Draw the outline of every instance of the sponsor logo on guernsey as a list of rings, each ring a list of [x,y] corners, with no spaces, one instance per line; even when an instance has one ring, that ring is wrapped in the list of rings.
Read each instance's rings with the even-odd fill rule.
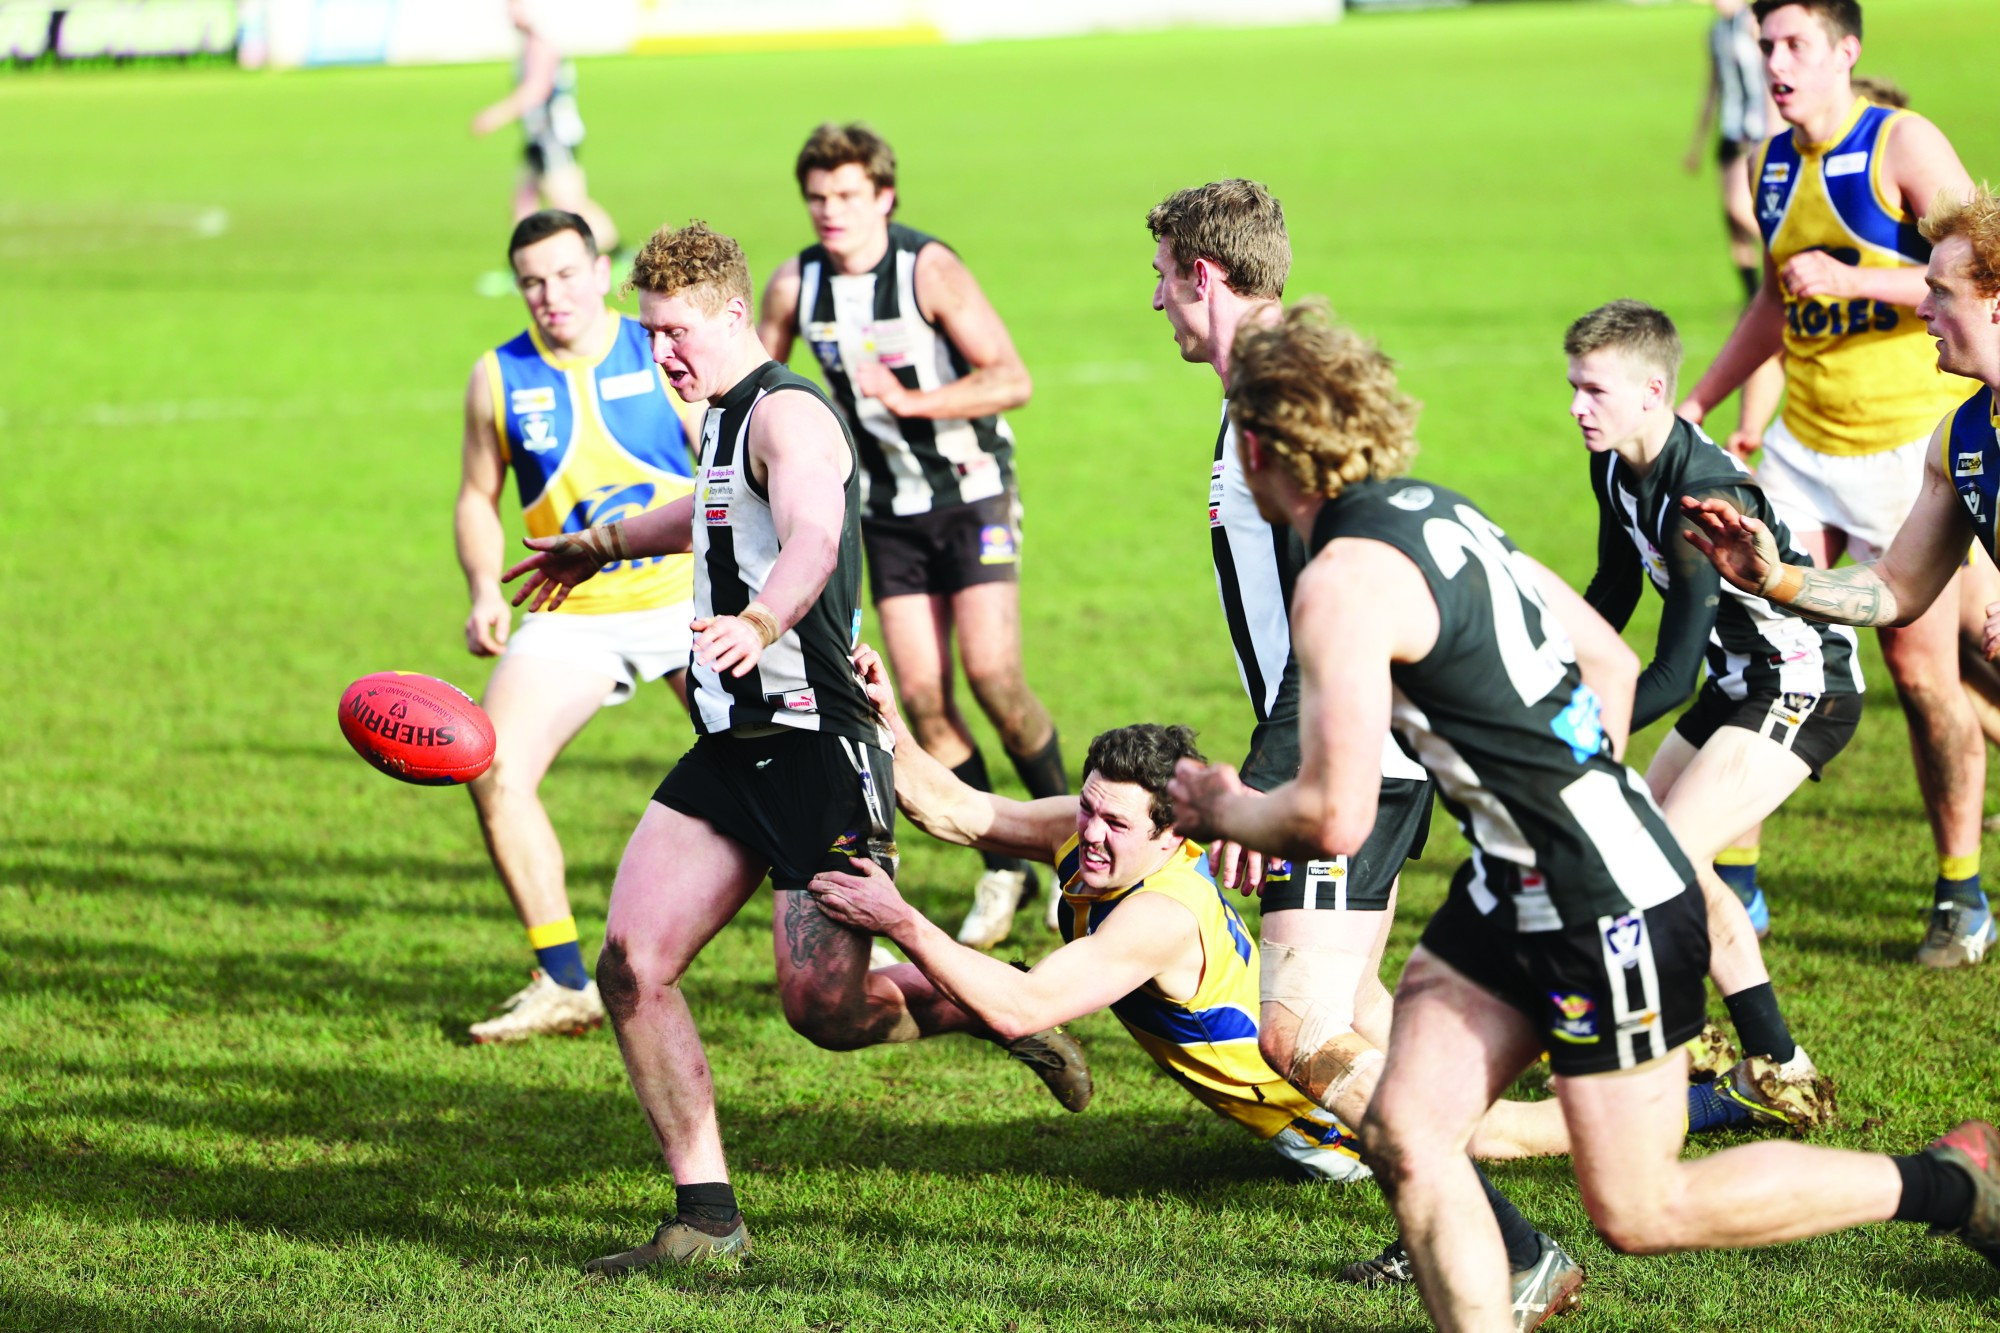
[[[1575,1044],[1590,1044],[1599,1040],[1596,1006],[1592,998],[1584,994],[1549,992],[1549,999],[1554,1011],[1554,1021],[1550,1032],[1556,1039]]]
[[[1613,968],[1628,969],[1637,965],[1645,940],[1645,923],[1643,913],[1632,912],[1608,920],[1602,929],[1608,964]]]
[[[816,696],[812,687],[801,690],[786,692],[780,696],[781,705],[786,711],[797,712],[816,712]]]
[[[599,397],[604,401],[614,401],[647,393],[652,389],[656,382],[654,370],[646,369],[628,373],[604,377],[598,380]]]
[[[1766,163],[1762,178],[1765,183],[1781,184],[1789,179],[1789,162],[1776,161]]]
[[[893,369],[912,365],[913,340],[905,320],[898,318],[872,323],[865,328],[863,336],[863,350],[872,355],[885,367]]]
[[[806,325],[806,336],[813,349],[815,356],[828,372],[840,372],[843,365],[839,345],[839,326],[834,322],[811,322]]]
[[[1960,453],[1955,456],[1954,476],[1962,477],[1978,476],[1983,474],[1983,452]]]
[[[1604,741],[1600,700],[1586,684],[1580,684],[1575,687],[1568,705],[1550,721],[1550,727],[1553,733],[1570,748],[1577,763],[1583,763],[1603,749]]]
[[[1406,511],[1415,512],[1427,508],[1434,502],[1435,496],[1430,487],[1418,485],[1399,490],[1388,497],[1388,503]]]
[[[1012,527],[1005,524],[989,524],[982,527],[980,533],[980,563],[985,564],[1009,564],[1018,561],[1018,551]]]
[[[555,391],[552,385],[513,389],[510,394],[510,408],[517,416],[539,413],[553,413],[556,409]]]
[[[1225,466],[1224,461],[1218,460],[1213,463],[1208,500],[1209,521],[1211,528],[1222,526],[1220,507],[1224,494],[1224,482],[1223,478]]]
[[[1869,163],[1869,154],[1865,149],[1832,155],[1824,161],[1824,175],[1829,178],[1858,174],[1866,170]]]
[[[725,507],[706,507],[703,511],[703,521],[705,526],[727,526],[729,522],[729,509]]]

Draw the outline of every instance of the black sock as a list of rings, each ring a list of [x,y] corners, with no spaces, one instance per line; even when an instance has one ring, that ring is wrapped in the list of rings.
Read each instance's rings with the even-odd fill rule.
[[[1748,266],[1742,266],[1737,269],[1743,285],[1746,299],[1754,298],[1762,283],[1762,273],[1760,269]]]
[[[1060,733],[1052,730],[1049,741],[1038,751],[1031,755],[1019,755],[1009,751],[1009,758],[1031,798],[1037,799],[1068,794],[1070,789],[1060,750]]]
[[[1780,1011],[1772,985],[1767,981],[1724,997],[1724,1002],[1743,1048],[1746,1054],[1767,1056],[1781,1064],[1791,1059],[1796,1052],[1796,1044]]]
[[[969,757],[951,769],[952,773],[962,782],[982,792],[990,792],[992,787],[989,773],[982,754],[975,746]],[[981,853],[985,867],[989,870],[1012,871],[1026,869],[1025,863],[1019,859],[991,853]]]
[[[732,1185],[725,1181],[675,1186],[675,1211],[680,1221],[705,1233],[718,1236],[726,1235],[740,1223],[741,1218]]]
[[[1923,1222],[1944,1231],[1955,1231],[1969,1219],[1974,1203],[1974,1184],[1963,1170],[1929,1153],[1892,1157],[1901,1177],[1902,1191],[1893,1220]]]
[[[1540,1257],[1540,1240],[1536,1229],[1530,1225],[1509,1200],[1499,1192],[1483,1170],[1475,1164],[1475,1169],[1498,1224],[1506,1250],[1510,1272],[1518,1272],[1533,1266]]]

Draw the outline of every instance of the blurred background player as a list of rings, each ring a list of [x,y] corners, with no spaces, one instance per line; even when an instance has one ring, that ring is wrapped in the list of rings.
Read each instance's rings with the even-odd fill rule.
[[[832,921],[804,888],[823,869],[848,869],[855,854],[895,866],[893,764],[879,720],[851,662],[860,623],[859,458],[842,418],[815,385],[769,358],[752,325],[749,267],[737,242],[698,223],[655,233],[635,258],[632,277],[656,359],[677,394],[706,403],[695,494],[665,507],[575,533],[529,540],[536,552],[507,575],[531,575],[516,600],[558,602],[609,562],[691,550],[695,565],[692,676],[696,741],[659,785],[620,859],[598,971],[631,1085],[675,1181],[675,1210],[645,1243],[585,1265],[599,1277],[747,1252],[750,1241],[724,1161],[713,1077],[680,982],[696,956],[770,877],[777,988],[788,1023],[820,1047],[843,1050],[958,1031],[994,1042],[1035,1071],[1068,1111],[1085,1109],[1091,1078],[1079,1047],[1060,1031],[1002,1039],[906,965],[870,971],[870,938]]]
[[[1031,798],[1066,794],[1068,785],[1055,724],[1027,682],[1022,663],[1019,598],[1021,528],[1012,431],[1001,413],[1026,404],[1033,386],[1005,326],[960,258],[945,243],[892,221],[897,204],[896,161],[890,146],[865,126],[822,124],[796,158],[795,173],[819,242],[777,269],[765,290],[758,333],[774,359],[787,362],[797,337],[806,338],[859,447],[864,471],[863,543],[885,652],[916,736],[925,749],[976,790],[991,790],[988,770],[954,698],[953,640],[967,681]],[[990,854],[957,939],[987,949],[1008,937],[1016,911],[1039,887],[1027,861]],[[1046,921],[1053,930],[1057,894],[1049,892]]]
[[[619,250],[619,232],[612,218],[589,196],[584,171],[576,159],[586,132],[575,95],[576,71],[551,38],[547,13],[540,7],[549,0],[508,0],[508,18],[522,35],[523,49],[516,66],[516,87],[504,98],[480,111],[470,124],[473,135],[482,137],[518,120],[524,135],[524,168],[512,200],[516,222],[544,206],[584,217],[601,251],[607,255]]]
[[[1573,416],[1590,456],[1590,483],[1599,510],[1597,567],[1583,597],[1615,629],[1624,630],[1648,581],[1665,600],[1653,660],[1637,679],[1631,726],[1649,726],[1694,695],[1705,661],[1708,681],[1657,749],[1645,778],[1680,846],[1693,863],[1707,904],[1710,972],[1749,1058],[1739,1065],[1722,1058],[1714,1086],[1697,1090],[1690,1104],[1691,1131],[1757,1119],[1803,1129],[1830,1118],[1833,1108],[1812,1061],[1790,1034],[1757,943],[1764,928],[1708,865],[1716,854],[1774,810],[1845,748],[1859,721],[1863,685],[1852,631],[1805,621],[1722,582],[1708,561],[1686,541],[1682,496],[1720,497],[1770,523],[1783,543],[1789,539],[1742,463],[1672,411],[1682,345],[1669,317],[1645,303],[1621,299],[1575,320],[1564,336]]]
[[[2000,387],[2000,201],[1984,186],[1941,199],[1923,219],[1922,234],[1933,247],[1925,272],[1926,294],[1915,312],[1938,347],[1938,366],[1979,386],[1968,399],[1948,412],[1926,441],[1922,489],[1909,516],[1880,560],[1837,570],[1814,569],[1781,547],[1777,532],[1759,518],[1721,500],[1704,502],[1696,514],[1704,533],[1695,543],[1733,585],[1817,619],[1845,625],[1903,625],[1928,613],[1957,578],[1967,545],[1975,541],[1989,557],[1995,554],[1996,500],[2000,500],[2000,411],[1995,408],[1995,389]],[[1966,964],[1978,963],[1997,937],[1991,914],[1955,904],[1944,910],[1943,930]],[[2000,655],[2000,602],[1995,602],[1982,631],[1982,649],[1988,660]]]
[[[473,369],[466,395],[461,481],[454,517],[455,544],[472,603],[464,634],[474,656],[500,657],[482,701],[496,728],[497,748],[492,766],[469,787],[490,855],[540,962],[527,987],[506,1001],[503,1014],[470,1028],[474,1041],[495,1042],[598,1026],[605,1015],[585,967],[566,890],[563,853],[537,789],[550,764],[601,706],[624,703],[641,683],[664,677],[685,704],[693,571],[689,555],[617,562],[554,612],[529,614],[510,636],[511,610],[501,590],[504,536],[499,509],[510,469],[530,535],[575,531],[663,506],[692,491],[692,461],[681,414],[699,420],[670,390],[652,360],[645,330],[606,306],[612,274],[585,221],[573,212],[534,212],[513,229],[509,260],[532,321],[530,329],[483,356]]]
[[[1785,409],[1765,436],[1759,482],[1801,551],[1826,569],[1845,551],[1867,561],[1885,551],[1922,485],[1926,440],[1937,417],[1974,387],[1941,371],[1913,309],[1924,294],[1922,267],[1929,253],[1914,224],[1943,190],[1961,196],[1970,181],[1944,134],[1917,114],[1876,105],[1856,94],[1850,76],[1861,50],[1861,7],[1854,0],[1758,0],[1754,7],[1772,96],[1790,130],[1768,141],[1750,159],[1759,220],[1767,250],[1764,282],[1719,355],[1679,410],[1696,423],[1782,347],[1786,374]],[[1984,931],[1990,916],[1978,873],[1986,753],[1983,736],[1959,676],[1957,585],[1951,596],[1905,627],[1881,631],[1881,648],[1905,712],[1938,862],[1930,925],[1915,961],[1931,968],[1972,962],[1968,936],[1953,923]],[[1730,873],[1731,887],[1746,900],[1756,893],[1753,862]]]
[[[1358,848],[1373,825],[1381,734],[1394,724],[1423,759],[1474,849],[1412,953],[1397,989],[1388,1063],[1363,1128],[1365,1157],[1394,1206],[1429,1314],[1443,1330],[1503,1330],[1523,1322],[1518,1284],[1510,1310],[1507,1257],[1463,1149],[1492,1100],[1547,1050],[1585,1209],[1609,1245],[1624,1253],[1761,1246],[1890,1219],[1924,1223],[2000,1263],[2000,1133],[1970,1119],[1919,1153],[1894,1157],[1766,1141],[1683,1162],[1685,1045],[1702,1027],[1708,946],[1702,898],[1690,866],[1637,776],[1619,762],[1637,679],[1636,660],[1607,624],[1464,497],[1407,476],[1416,413],[1380,352],[1306,303],[1274,328],[1246,328],[1232,352],[1231,400],[1250,486],[1267,516],[1286,516],[1313,552],[1295,590],[1293,639],[1302,659],[1301,777],[1270,794],[1249,794],[1230,769],[1183,762],[1169,788],[1179,831],[1297,856]]]

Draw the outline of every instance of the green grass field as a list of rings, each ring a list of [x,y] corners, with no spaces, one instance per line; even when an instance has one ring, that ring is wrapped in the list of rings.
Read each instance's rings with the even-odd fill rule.
[[[765,895],[698,961],[687,986],[714,1059],[724,1130],[759,1251],[750,1264],[606,1286],[583,1283],[579,1263],[645,1236],[673,1197],[608,1037],[473,1049],[461,1035],[531,962],[461,795],[394,785],[347,753],[333,711],[347,680],[393,666],[484,684],[460,643],[464,600],[449,541],[461,388],[474,356],[521,327],[519,304],[471,294],[502,254],[514,145],[463,131],[506,76],[492,67],[250,76],[219,68],[0,77],[0,571],[9,625],[0,688],[0,1329],[1327,1329],[1424,1327],[1415,1297],[1344,1289],[1330,1275],[1390,1233],[1378,1192],[1293,1186],[1261,1148],[1156,1076],[1107,1015],[1078,1024],[1099,1075],[1094,1107],[1071,1118],[989,1047],[960,1040],[834,1056],[791,1035],[776,1007]],[[788,168],[805,130],[824,117],[869,117],[902,154],[906,219],[957,244],[1009,321],[1038,384],[1017,420],[1032,556],[1025,572],[1029,669],[1078,757],[1096,729],[1144,718],[1197,724],[1213,756],[1239,756],[1247,717],[1215,603],[1200,507],[1219,391],[1206,370],[1180,365],[1150,297],[1145,209],[1173,188],[1233,173],[1267,180],[1287,204],[1297,255],[1291,293],[1321,292],[1398,357],[1425,410],[1420,471],[1477,496],[1526,548],[1581,583],[1594,549],[1582,451],[1564,415],[1562,327],[1611,296],[1650,298],[1679,318],[1696,372],[1726,335],[1736,298],[1711,182],[1678,170],[1703,71],[1697,8],[1544,4],[1355,20],[1327,29],[1086,39],[959,48],[585,62],[582,89],[594,188],[630,230],[698,215],[742,238],[760,277],[809,235]],[[1934,977],[1911,967],[1934,868],[1898,712],[1871,646],[1868,721],[1827,782],[1797,797],[1766,835],[1776,932],[1768,955],[1797,1031],[1842,1088],[1842,1145],[1903,1151],[1996,1102],[1995,968]],[[1959,1247],[1892,1225],[1754,1254],[1621,1259],[1595,1240],[1561,1161],[1498,1169],[1500,1183],[1592,1270],[1571,1328],[1961,1329],[2000,1321],[2000,1276]],[[545,787],[593,954],[613,865],[655,781],[687,743],[686,721],[660,690],[590,727]],[[1981,176],[2000,172],[1987,54],[2000,29],[1986,0],[1871,0],[1865,69],[1900,78]],[[938,919],[955,921],[976,863],[909,836],[905,883]],[[1438,899],[1462,844],[1445,832],[1407,881],[1392,967]],[[1007,952],[1039,955],[1049,938],[1024,926]]]

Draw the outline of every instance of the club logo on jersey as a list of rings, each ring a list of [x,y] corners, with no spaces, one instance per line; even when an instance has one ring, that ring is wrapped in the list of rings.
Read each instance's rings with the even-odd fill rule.
[[[1830,178],[1863,173],[1869,165],[1869,154],[1866,149],[1833,155],[1825,159],[1823,173],[1825,177]]]
[[[1592,998],[1584,994],[1549,992],[1549,999],[1554,1010],[1554,1019],[1551,1030],[1553,1036],[1568,1043],[1581,1044],[1596,1043],[1599,1039],[1596,1006]]]
[[[1977,523],[1982,521],[1982,507],[1983,497],[1981,492],[1973,488],[1967,488],[1960,491],[1962,497],[1971,518]]]
[[[840,373],[843,369],[839,345],[839,326],[834,322],[811,322],[806,325],[806,337],[822,367],[830,373]]]
[[[1017,544],[1012,526],[1004,524],[987,524],[980,529],[980,564],[1014,564],[1018,558]]]
[[[1784,197],[1780,190],[1766,190],[1761,197],[1760,216],[1764,221],[1775,222],[1782,216]]]
[[[556,409],[556,399],[554,386],[538,386],[513,389],[510,394],[510,409],[517,416],[553,413]]]
[[[656,383],[654,370],[647,369],[603,378],[597,381],[600,399],[604,401],[614,401],[647,393]]]
[[[521,417],[520,426],[523,447],[533,454],[543,454],[554,450],[559,444],[554,437],[551,418],[544,414]]]
[[[1959,453],[1955,457],[1954,475],[1960,477],[1978,476],[1983,474],[1983,452]]]
[[[1612,969],[1629,969],[1638,965],[1641,952],[1645,945],[1645,922],[1643,913],[1633,912],[1609,920],[1602,928],[1607,966]]]
[[[1409,512],[1416,512],[1430,507],[1436,496],[1430,487],[1418,485],[1399,490],[1388,497],[1388,503]]]

